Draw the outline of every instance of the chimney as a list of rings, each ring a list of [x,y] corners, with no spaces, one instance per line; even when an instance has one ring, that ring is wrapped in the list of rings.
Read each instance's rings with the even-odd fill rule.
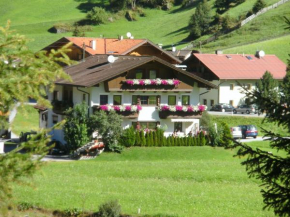
[[[221,50],[217,50],[215,51],[216,55],[222,55],[223,53],[223,51]]]
[[[94,50],[96,50],[97,43],[96,40],[91,40],[93,41],[90,41],[91,48]]]
[[[164,44],[158,44],[159,48],[163,49],[162,48],[162,45]]]
[[[172,46],[172,52],[176,52],[176,47],[174,46]]]

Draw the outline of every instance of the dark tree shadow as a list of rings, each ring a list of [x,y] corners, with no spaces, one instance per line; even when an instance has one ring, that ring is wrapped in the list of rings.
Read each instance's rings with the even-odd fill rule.
[[[197,0],[195,1],[189,5],[185,7],[180,6],[180,7],[176,9],[171,11],[170,14],[172,14],[186,11],[191,10],[193,8],[197,7],[197,5],[201,2],[203,1],[201,0]]]
[[[188,29],[188,27],[186,26],[184,27],[183,27],[179,29],[169,33],[165,35],[165,37],[168,36],[175,34],[175,35],[182,34],[189,32]]]
[[[86,13],[92,9],[94,7],[102,7],[104,8],[103,4],[99,3],[94,3],[84,2],[82,3],[76,8],[79,9],[81,12]],[[75,0],[77,1],[79,0]]]

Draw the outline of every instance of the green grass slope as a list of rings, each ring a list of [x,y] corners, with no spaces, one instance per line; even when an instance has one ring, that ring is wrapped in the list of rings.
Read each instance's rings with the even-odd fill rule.
[[[233,157],[234,152],[222,148],[200,147],[164,147],[162,148],[135,148],[127,149],[121,154],[104,153],[94,160],[84,161],[49,163],[36,175],[33,184],[34,188],[17,185],[15,191],[17,201],[35,203],[46,209],[55,209],[80,208],[92,211],[97,211],[99,205],[109,200],[118,199],[124,213],[136,215],[140,207],[142,216],[146,214],[163,216],[170,215],[181,217],[199,217],[203,216],[230,217],[274,216],[272,211],[262,211],[263,203],[258,180],[249,179],[244,168],[240,164],[241,160]]]
[[[13,29],[33,40],[29,42],[29,46],[32,50],[36,51],[55,41],[64,36],[71,36],[71,33],[55,34],[48,31],[55,23],[62,22],[72,22],[84,18],[86,14],[86,5],[84,1],[76,0],[52,0],[48,1],[42,0],[31,0],[24,3],[20,0],[11,1],[5,0],[0,2],[0,10],[1,14],[0,21],[0,25],[4,25],[9,18]],[[117,37],[117,35],[125,35],[129,30],[135,38],[143,38],[148,39],[156,43],[161,43],[167,47],[169,47],[174,44],[181,48],[190,42],[188,35],[187,26],[190,16],[194,13],[195,7],[191,7],[184,9],[177,7],[173,7],[170,11],[166,11],[154,9],[145,9],[146,17],[139,17],[137,22],[130,22],[123,18],[104,25],[94,26],[92,32],[87,32],[85,36],[91,36],[98,37],[102,35],[106,37]],[[253,45],[254,51],[251,51],[252,47],[248,47],[250,52],[244,48],[246,44],[261,42],[263,40],[267,40],[272,39],[269,45],[261,44],[261,48],[268,54],[275,54],[285,62],[288,52],[285,45],[287,38],[279,38],[287,33],[283,16],[290,17],[290,1],[283,5],[264,14],[258,17],[241,28],[231,33],[221,37],[217,40],[202,47],[202,52],[213,52],[217,49],[228,49],[243,45],[241,52],[235,49],[228,52],[240,53],[245,52],[251,53],[260,48],[260,45]],[[243,3],[229,10],[226,14],[235,19],[246,14],[252,7],[256,0],[248,0]],[[215,15],[215,9],[213,6],[214,0],[208,1],[212,7],[211,15]],[[279,0],[265,0],[266,4],[271,5]],[[206,36],[196,41],[204,39],[209,36]]]

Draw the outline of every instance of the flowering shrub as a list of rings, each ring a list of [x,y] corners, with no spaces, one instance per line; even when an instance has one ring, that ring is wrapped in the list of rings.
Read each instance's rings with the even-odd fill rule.
[[[176,79],[162,79],[159,78],[155,79],[135,79],[129,80],[131,79],[126,80],[125,83],[132,86],[135,85],[171,85],[178,86],[180,83],[180,81]]]
[[[107,111],[111,111],[113,110],[118,111],[122,111],[120,112],[125,111],[136,112],[142,110],[142,107],[139,105],[101,105],[99,106],[100,110]]]
[[[202,112],[206,110],[207,108],[208,107],[204,105],[190,106],[192,105],[187,106],[173,105],[175,106],[162,105],[158,107],[158,110],[161,111],[166,111],[175,112],[179,111],[188,112]]]

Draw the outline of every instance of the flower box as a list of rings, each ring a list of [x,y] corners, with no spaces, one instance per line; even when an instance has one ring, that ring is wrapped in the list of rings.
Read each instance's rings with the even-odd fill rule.
[[[155,79],[128,79],[122,82],[125,84],[132,86],[136,85],[141,86],[155,86],[153,87],[160,86],[173,86],[177,87],[180,83],[180,81],[176,79],[162,79],[159,78]]]
[[[157,109],[159,112],[159,117],[163,119],[170,118],[179,118],[177,117],[186,118],[196,118],[202,115],[202,112],[206,110],[208,108],[204,105],[200,105],[192,106],[191,105],[185,106],[176,105],[172,106],[166,105],[160,105],[162,106],[158,106]]]
[[[142,108],[140,105],[102,105],[98,106],[93,107],[97,110],[102,110],[107,112],[114,111],[119,114],[125,117],[130,118],[137,118],[138,116],[138,112],[143,109]]]

